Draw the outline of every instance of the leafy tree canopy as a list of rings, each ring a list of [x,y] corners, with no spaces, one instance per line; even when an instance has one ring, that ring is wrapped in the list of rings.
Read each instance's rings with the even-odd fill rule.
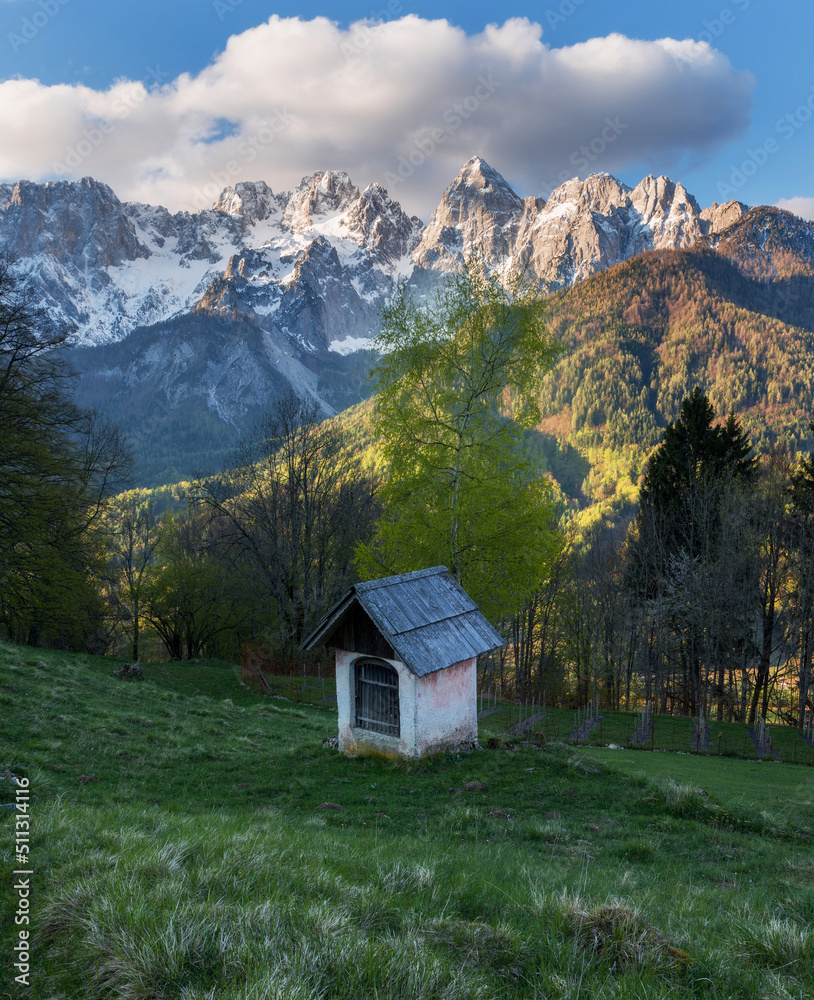
[[[87,646],[101,611],[96,589],[89,581],[102,565],[102,546],[98,531],[108,500],[125,485],[130,459],[117,431],[90,411],[79,409],[72,399],[73,376],[58,350],[66,342],[67,332],[50,332],[45,315],[32,309],[28,298],[15,279],[10,261],[0,259],[0,504],[0,625],[10,637],[33,643],[49,641]]]
[[[375,345],[380,353],[372,374],[377,392],[374,421],[388,472],[381,493],[385,508],[374,543],[358,548],[358,563],[363,575],[378,576],[445,563],[488,615],[496,616],[535,588],[543,575],[553,539],[551,483],[529,463],[522,450],[522,432],[538,420],[537,394],[541,376],[552,367],[559,350],[544,325],[544,305],[536,289],[518,280],[505,283],[470,261],[462,273],[450,277],[428,307],[416,302],[403,287],[383,314],[382,331]]]

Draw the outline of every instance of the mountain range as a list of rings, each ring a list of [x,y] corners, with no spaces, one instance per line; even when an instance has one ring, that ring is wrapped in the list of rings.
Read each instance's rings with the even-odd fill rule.
[[[445,191],[428,224],[407,215],[378,183],[361,190],[343,172],[325,171],[304,178],[294,191],[274,193],[264,182],[244,182],[225,189],[209,211],[173,214],[161,207],[121,202],[107,185],[94,181],[0,184],[0,246],[53,324],[72,329],[71,361],[79,372],[78,399],[119,420],[135,444],[142,483],[185,477],[228,449],[259,413],[288,388],[317,399],[328,416],[368,396],[369,342],[376,332],[380,309],[401,280],[423,296],[467,255],[477,254],[496,268],[524,267],[548,291],[559,336],[576,346],[579,322],[566,323],[561,317],[583,315],[580,292],[605,273],[608,280],[628,262],[683,251],[688,259],[719,260],[751,288],[768,314],[798,322],[814,273],[814,225],[778,210],[752,209],[735,201],[702,209],[680,183],[650,176],[631,189],[606,173],[568,181],[543,198],[520,198],[502,176],[479,157],[473,157]],[[655,408],[656,425],[666,416]]]

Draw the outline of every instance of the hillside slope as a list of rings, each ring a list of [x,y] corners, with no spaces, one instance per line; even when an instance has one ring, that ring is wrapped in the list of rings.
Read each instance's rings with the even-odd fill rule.
[[[172,214],[160,206],[121,202],[107,185],[94,181],[0,184],[0,251],[14,260],[14,271],[53,325],[70,330],[80,379],[79,404],[94,404],[137,437],[138,484],[169,482],[219,460],[261,409],[289,389],[316,400],[326,417],[365,397],[366,348],[378,327],[380,310],[402,279],[424,297],[473,253],[497,269],[522,266],[547,290],[569,288],[642,252],[694,247],[698,242],[726,254],[733,224],[755,229],[740,240],[747,261],[753,244],[765,245],[764,223],[737,201],[702,209],[682,184],[650,175],[632,188],[603,173],[568,180],[545,198],[518,196],[496,169],[474,155],[448,186],[428,224],[410,217],[378,183],[360,191],[342,171],[324,170],[305,177],[292,191],[274,192],[261,180],[226,188],[208,211]],[[814,265],[814,227],[798,218],[795,232],[787,223],[778,227],[775,274],[801,274]],[[203,428],[211,429],[212,447],[201,441]]]
[[[813,445],[809,424],[814,411],[814,244],[809,225],[778,209],[754,209],[723,232],[714,250],[702,239],[690,250],[650,250],[550,296],[548,320],[565,353],[543,383],[540,399],[543,418],[537,429],[526,434],[526,447],[536,464],[555,478],[566,495],[583,507],[602,500],[618,507],[635,502],[644,463],[695,384],[702,386],[720,417],[735,412],[760,452],[776,444],[796,451]],[[345,409],[335,418],[370,464],[375,464],[377,449],[370,423],[372,399]],[[198,423],[199,438],[190,444],[178,439],[177,454],[179,469],[192,443],[202,458],[227,460],[231,438],[223,424]],[[369,391],[366,381],[371,356],[358,351],[345,359],[344,385],[335,380],[330,388],[337,410],[357,392]],[[242,381],[245,412],[259,412],[264,398],[261,391],[252,396],[251,367],[248,363],[230,370]],[[166,407],[164,449],[173,449],[172,433],[183,434],[183,420]],[[141,437],[138,399],[126,414],[146,455],[151,438],[148,426]],[[203,316],[175,320],[179,330],[208,322]],[[157,365],[150,377],[157,381],[175,377],[166,365]],[[122,382],[130,376],[110,363],[106,391],[115,372]],[[218,454],[205,455],[205,440],[220,441]],[[230,368],[211,363],[208,371],[228,378]],[[123,344],[105,348],[112,358],[121,354]],[[313,364],[303,370],[314,381],[318,376]],[[200,356],[197,349],[189,349],[187,364]]]
[[[765,779],[750,762],[725,762],[754,793],[742,802],[685,782],[652,783],[557,744],[544,748],[494,739],[491,749],[412,762],[343,756],[321,744],[336,728],[330,709],[252,695],[225,664],[147,665],[144,682],[125,682],[113,676],[115,661],[0,644],[0,827],[6,839],[0,862],[0,899],[4,915],[16,912],[13,810],[20,781],[28,783],[32,881],[30,910],[32,997],[106,997],[328,1000],[396,995],[403,1000],[518,1000],[546,997],[682,1000],[711,995],[741,1000],[762,996],[808,996],[814,987],[807,875],[811,869],[811,810],[800,797],[789,794],[772,814],[763,812]],[[775,805],[781,789],[810,780],[807,769],[769,763]],[[10,957],[20,929],[7,917],[0,924],[0,944]],[[674,774],[681,777],[683,757],[676,757]],[[767,914],[766,899],[783,901]]]

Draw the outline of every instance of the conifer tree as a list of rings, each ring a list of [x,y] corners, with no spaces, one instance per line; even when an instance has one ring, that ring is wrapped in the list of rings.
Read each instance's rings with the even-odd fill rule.
[[[713,661],[720,661],[723,638],[720,621],[726,599],[720,588],[732,583],[733,553],[724,549],[732,543],[732,513],[742,507],[739,491],[753,482],[758,467],[748,437],[732,414],[723,425],[716,424],[714,411],[706,395],[697,387],[683,401],[679,417],[666,428],[662,443],[647,462],[628,566],[628,577],[640,597],[651,601],[676,638],[686,707],[693,715],[706,698]],[[749,632],[749,622],[741,621],[738,626],[744,643]],[[741,548],[748,542],[741,537]]]
[[[652,506],[660,514],[671,518],[675,533],[674,544],[678,544],[679,533],[687,530],[690,513],[688,502],[693,492],[724,477],[731,477],[737,480],[750,480],[755,473],[756,463],[748,437],[732,413],[724,425],[716,425],[714,411],[706,395],[696,386],[691,394],[683,400],[679,418],[665,429],[663,442],[647,463],[644,482],[640,495],[642,509]]]

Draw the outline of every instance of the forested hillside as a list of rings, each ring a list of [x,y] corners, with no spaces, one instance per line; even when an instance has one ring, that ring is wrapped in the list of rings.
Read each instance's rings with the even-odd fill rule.
[[[545,382],[541,400],[544,417],[539,429],[584,452],[595,469],[582,486],[589,500],[621,494],[634,498],[633,488],[646,458],[668,423],[676,418],[683,398],[698,384],[707,394],[716,412],[737,414],[759,452],[777,444],[796,450],[810,443],[808,424],[814,401],[814,277],[798,273],[769,282],[751,277],[732,261],[706,249],[691,251],[660,251],[639,256],[551,298],[549,320],[566,353]],[[768,254],[751,260],[767,267]]]
[[[653,700],[663,712],[715,712],[719,719],[779,718],[806,725],[814,641],[811,458],[801,465],[796,451],[809,452],[814,391],[810,356],[814,322],[812,252],[789,214],[760,210],[737,221],[712,248],[648,252],[551,296],[542,305],[544,328],[561,347],[513,397],[495,387],[485,437],[497,437],[515,416],[512,451],[488,464],[482,440],[462,440],[474,457],[473,478],[505,480],[508,460],[529,491],[551,499],[536,505],[538,554],[522,587],[515,573],[478,596],[510,643],[505,652],[484,667],[480,683],[500,686],[506,695],[546,692],[551,704],[585,704],[590,697],[612,708]],[[81,450],[71,444],[81,518],[70,529],[71,546],[32,523],[32,511],[49,527],[60,522],[39,505],[24,434],[8,439],[8,467],[21,467],[19,501],[3,511],[18,541],[3,552],[0,627],[10,640],[161,657],[238,656],[242,642],[260,637],[270,645],[279,669],[301,668],[299,642],[354,580],[397,571],[383,556],[381,524],[401,525],[407,502],[388,500],[387,428],[374,419],[374,398],[323,422],[317,405],[294,395],[266,402],[265,423],[242,425],[239,446],[226,452],[210,474],[171,489],[113,495],[103,451],[92,432]],[[698,453],[689,465],[679,514],[659,502],[638,508],[640,486],[666,430],[679,419]],[[477,524],[494,529],[497,505],[481,489],[465,519],[455,517],[448,479],[463,463],[434,459],[438,491],[408,488],[420,511],[440,518],[437,537],[455,541]],[[447,448],[453,424],[438,410],[443,397],[467,434],[472,414],[454,407],[461,396],[461,369],[444,376],[423,356],[447,341],[438,336],[414,344],[421,401],[409,405],[432,414]],[[495,301],[438,328],[458,331],[449,341],[471,364],[497,330]],[[412,542],[432,537],[424,528],[407,531],[399,558],[404,564],[467,567],[440,544],[418,554]],[[39,370],[36,351],[14,376],[27,414],[35,411],[52,369]],[[723,423],[730,438],[760,458],[737,477],[716,455]],[[430,438],[409,425],[400,473],[409,474]],[[85,428],[97,425],[65,397],[68,371],[57,366],[58,404]],[[40,314],[25,312],[19,334],[23,345],[34,345]],[[431,311],[407,309],[404,335],[433,318]],[[530,535],[509,518],[522,558],[532,551]],[[57,507],[66,510],[66,475],[55,475]],[[13,316],[17,293],[10,277],[1,305]],[[498,540],[501,565],[511,565],[507,536]],[[562,494],[550,494],[540,472],[556,479]],[[506,330],[515,337],[516,307],[508,307]],[[49,455],[63,445],[45,435],[40,443]],[[478,560],[485,551],[481,539],[466,542]],[[206,453],[207,428],[200,424],[196,444]],[[515,360],[524,365],[535,349],[524,347]],[[59,571],[45,573],[41,550]],[[485,317],[486,341],[473,333]],[[381,571],[362,563],[365,550]],[[2,350],[15,358],[13,338]],[[678,449],[676,469],[688,462]],[[445,288],[434,306],[443,311]]]

